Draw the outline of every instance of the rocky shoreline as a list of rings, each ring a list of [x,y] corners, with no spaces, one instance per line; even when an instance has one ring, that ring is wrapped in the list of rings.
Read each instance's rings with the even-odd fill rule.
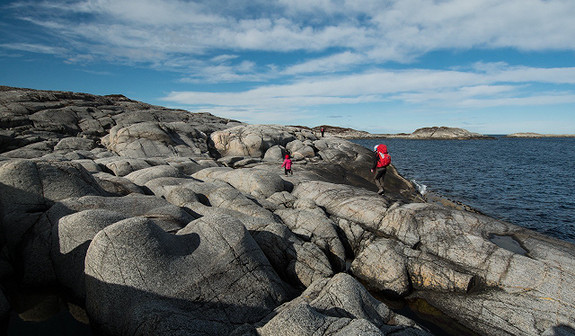
[[[432,335],[416,321],[396,312],[371,294],[412,301],[431,316],[448,318],[476,335],[570,335],[575,329],[575,245],[448,204],[426,202],[411,183],[400,176],[392,166],[386,178],[386,197],[378,196],[371,180],[372,151],[332,135],[323,138],[311,129],[272,125],[251,125],[207,114],[168,109],[135,101],[119,95],[108,96],[0,87],[0,286],[0,329],[9,329],[9,314],[17,313],[24,320],[44,320],[65,308],[100,335]],[[283,155],[289,152],[294,160],[294,176],[285,176],[280,166]],[[33,305],[26,294],[58,289],[59,296],[40,297]]]

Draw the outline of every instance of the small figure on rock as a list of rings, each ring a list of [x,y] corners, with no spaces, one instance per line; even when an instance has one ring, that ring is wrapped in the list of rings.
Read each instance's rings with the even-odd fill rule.
[[[383,144],[380,144],[373,147],[376,154],[375,158],[371,172],[375,173],[374,180],[378,188],[378,194],[383,195],[385,192],[384,185],[384,181],[387,167],[391,162],[391,158],[387,150],[387,146]]]
[[[320,132],[321,132],[321,136],[324,137],[324,133],[325,131],[324,127],[321,127]]]
[[[291,169],[292,163],[292,162],[289,155],[286,154],[283,162],[281,167],[284,167],[285,171],[285,175],[287,176],[289,172],[289,174],[293,175],[293,173]]]

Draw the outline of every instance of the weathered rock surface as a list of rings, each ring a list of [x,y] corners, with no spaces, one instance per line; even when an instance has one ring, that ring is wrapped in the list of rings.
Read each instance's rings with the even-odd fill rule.
[[[79,164],[63,162],[36,162],[25,160],[12,160],[0,162],[0,183],[1,225],[2,241],[11,249],[20,244],[23,236],[46,210],[56,201],[75,196],[94,195],[105,195],[106,193],[98,184],[94,178]]]
[[[395,313],[366,291],[419,303],[425,308],[479,335],[568,335],[575,329],[575,249],[573,245],[457,207],[426,203],[411,183],[400,176],[392,165],[387,172],[385,198],[376,194],[370,171],[373,155],[370,150],[326,133],[325,138],[307,128],[272,125],[246,125],[207,114],[167,109],[138,102],[117,95],[103,97],[67,92],[39,91],[0,87],[0,321],[14,310],[27,320],[47,319],[69,300],[75,307],[73,315],[88,322],[96,330],[112,336],[129,335],[427,335],[415,322]],[[39,299],[44,305],[30,308],[22,291],[44,292],[57,287],[60,291]],[[285,154],[292,155],[294,175],[284,176],[280,166]],[[416,132],[422,136],[443,136],[445,130],[432,129]],[[467,135],[458,131],[449,133],[452,139]]]
[[[352,277],[344,273],[338,273],[331,280],[326,279],[315,282],[298,298],[281,307],[278,314],[265,325],[258,330],[261,335],[379,335],[395,334],[400,335],[429,335],[425,331],[415,328],[416,324],[408,319],[397,315],[382,303],[376,300],[367,292],[363,286]]]
[[[88,251],[86,262],[87,309],[92,319],[102,330],[114,335],[142,334],[169,335],[189,333],[209,335],[227,334],[242,324],[257,322],[290,296],[290,290],[275,273],[258,246],[242,224],[230,217],[207,217],[194,221],[175,235],[167,233],[145,219],[130,219],[116,223],[100,232],[95,238]]]
[[[316,139],[312,132],[298,128],[275,125],[247,125],[243,126],[239,126],[220,131],[215,132],[211,134],[211,139],[216,150],[223,156],[240,156],[263,157],[266,151],[272,147],[279,145],[284,147],[289,143],[295,140]]]
[[[163,123],[151,122],[144,122],[128,126],[116,126],[111,129],[109,135],[103,138],[103,144],[110,150],[121,156],[131,158],[184,156],[188,157],[207,153],[207,135],[189,124],[182,122]]]

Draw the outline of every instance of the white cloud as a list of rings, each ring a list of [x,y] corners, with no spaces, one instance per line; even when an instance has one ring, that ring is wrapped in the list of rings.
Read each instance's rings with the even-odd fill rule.
[[[351,66],[364,63],[366,58],[365,56],[347,51],[339,54],[336,54],[321,58],[318,58],[291,66],[284,70],[281,74],[291,75],[315,73],[332,72],[347,71]]]
[[[71,38],[82,38],[86,48],[93,44],[106,44],[139,50],[150,48],[157,50],[158,57],[169,57],[171,53],[188,53],[193,55],[222,49],[287,52],[300,50],[317,51],[333,48],[347,48],[354,54],[372,54],[371,62],[384,62],[389,59],[411,59],[428,51],[447,48],[493,48],[506,47],[530,50],[560,49],[575,50],[575,20],[575,3],[568,0],[511,0],[505,1],[485,0],[449,1],[409,0],[383,2],[369,1],[293,1],[261,2],[250,5],[246,2],[207,1],[128,0],[124,1],[102,0],[68,2],[52,0],[34,4],[27,7],[22,3],[19,10],[31,10],[24,17],[35,23],[51,30],[54,35],[62,34]],[[73,13],[82,13],[85,17],[80,23],[74,18]],[[249,14],[246,9],[255,7],[256,12]],[[238,8],[236,13],[228,8]]]
[[[164,100],[181,104],[205,106],[235,106],[252,107],[257,109],[339,104],[352,104],[372,102],[401,101],[412,104],[430,104],[447,107],[478,107],[524,105],[533,104],[537,105],[570,103],[574,101],[575,93],[569,92],[538,91],[533,93],[531,86],[537,83],[573,84],[575,76],[575,68],[556,68],[550,69],[519,67],[504,67],[500,64],[488,72],[428,70],[419,69],[396,71],[381,71],[358,74],[331,76],[323,78],[307,78],[290,84],[262,86],[254,89],[238,92],[171,92]]]
[[[0,47],[3,48],[13,50],[23,51],[35,53],[48,54],[61,54],[66,53],[66,49],[57,47],[40,44],[24,43],[5,43],[0,45]]]

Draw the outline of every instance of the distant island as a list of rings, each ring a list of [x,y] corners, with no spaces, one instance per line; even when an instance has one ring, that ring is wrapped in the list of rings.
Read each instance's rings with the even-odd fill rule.
[[[524,132],[520,133],[515,133],[506,135],[506,137],[515,138],[571,138],[575,137],[575,134],[542,134],[530,132]]]
[[[345,139],[364,139],[387,138],[415,139],[418,140],[459,140],[482,139],[496,139],[492,136],[486,135],[469,131],[461,128],[441,126],[425,127],[417,129],[411,133],[383,134],[371,133],[364,131],[348,128],[326,125],[322,125],[311,128],[303,126],[293,126],[300,128],[310,130],[318,134],[323,127],[325,135],[334,136]],[[575,134],[543,134],[531,132],[520,132],[506,135],[504,137],[513,138],[575,138]]]
[[[320,128],[324,128],[325,134],[347,139],[358,139],[381,138],[397,138],[410,139],[427,140],[431,139],[446,140],[457,140],[480,139],[493,139],[493,137],[473,132],[460,128],[440,126],[419,128],[410,134],[406,133],[392,134],[374,134],[349,128],[345,128],[324,125],[311,128],[314,132],[320,132]]]

